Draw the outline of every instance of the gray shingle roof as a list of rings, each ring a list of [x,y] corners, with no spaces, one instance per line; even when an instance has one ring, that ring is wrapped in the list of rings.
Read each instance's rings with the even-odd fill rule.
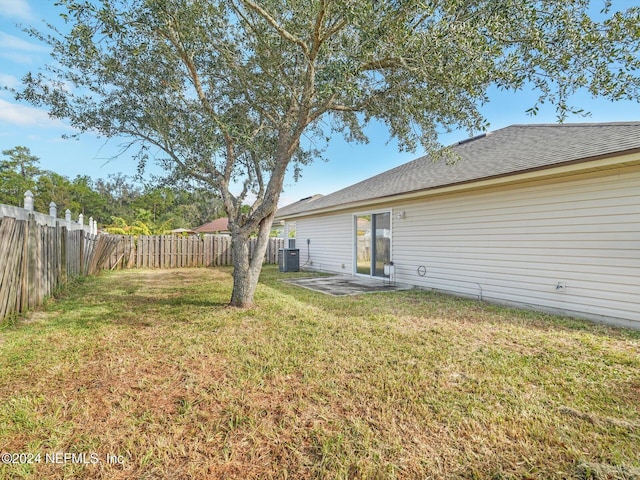
[[[282,217],[346,205],[351,203],[425,190],[551,167],[578,161],[585,161],[597,157],[622,154],[627,151],[640,149],[640,122],[514,125],[453,145],[452,150],[460,159],[453,164],[447,164],[444,160],[434,161],[427,155],[325,196],[314,196],[311,200],[301,201],[279,209],[275,217]]]
[[[324,196],[320,194],[317,194],[312,196],[304,198],[298,201],[281,208],[277,210],[277,217],[285,216],[289,214],[289,212],[298,212],[308,208],[309,204]]]

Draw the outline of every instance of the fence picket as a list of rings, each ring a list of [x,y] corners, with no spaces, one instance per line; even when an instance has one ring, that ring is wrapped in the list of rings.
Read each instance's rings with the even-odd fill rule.
[[[8,217],[0,217],[0,321],[13,314],[24,312],[40,304],[62,284],[75,276],[92,274],[100,270],[109,263],[109,258],[119,239],[106,236],[91,235],[83,230],[69,231],[66,227],[39,224],[33,216],[24,221]]]
[[[100,269],[202,267],[232,265],[231,237],[225,236],[195,236],[185,237],[173,235],[155,236],[126,236],[94,235],[81,230],[70,230],[59,224],[55,226],[40,225],[32,218],[20,221],[10,217],[0,217],[0,321],[12,314],[23,312],[38,305],[58,287],[75,277],[96,274]],[[271,238],[264,256],[265,263],[277,263],[277,250],[284,247],[285,239]],[[250,253],[255,254],[256,238],[249,242]]]
[[[103,269],[142,268],[172,268],[224,266],[233,264],[231,237],[218,235],[192,236],[187,237],[174,235],[142,236],[135,237],[123,235],[113,237],[117,243],[114,247],[110,258],[105,261]],[[279,248],[284,248],[285,240],[281,238],[270,238],[263,262],[270,264],[277,264],[277,253]],[[249,244],[250,257],[254,254],[257,244],[257,239],[250,239]]]

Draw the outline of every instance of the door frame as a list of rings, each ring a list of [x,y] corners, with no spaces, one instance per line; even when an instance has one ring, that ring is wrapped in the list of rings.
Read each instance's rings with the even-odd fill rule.
[[[384,209],[357,212],[352,214],[352,234],[353,238],[352,247],[353,268],[352,275],[371,278],[384,278],[381,276],[375,276],[375,269],[373,267],[375,259],[375,232],[373,232],[373,215],[385,214],[389,214],[389,259],[393,259],[393,210],[389,208]],[[358,227],[357,222],[358,218],[364,216],[371,216],[372,243],[371,258],[368,274],[360,273],[358,271]]]

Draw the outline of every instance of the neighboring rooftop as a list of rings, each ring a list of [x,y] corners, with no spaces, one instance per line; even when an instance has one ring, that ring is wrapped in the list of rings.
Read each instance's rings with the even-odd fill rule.
[[[486,179],[541,169],[613,155],[620,155],[630,151],[640,150],[640,122],[515,125],[459,142],[450,147],[459,159],[454,163],[448,165],[445,160],[434,161],[427,155],[325,196],[316,195],[279,209],[275,217],[284,217],[357,202]]]
[[[196,228],[194,232],[201,233],[218,233],[222,232],[227,233],[229,232],[228,227],[228,218],[223,217],[204,224]]]

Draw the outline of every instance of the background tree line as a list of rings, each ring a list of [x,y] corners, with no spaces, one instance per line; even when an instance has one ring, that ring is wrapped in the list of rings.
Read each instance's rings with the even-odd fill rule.
[[[106,179],[93,179],[86,175],[79,175],[72,179],[39,167],[39,158],[31,154],[30,149],[23,146],[2,151],[0,162],[0,204],[23,206],[25,190],[31,190],[34,195],[35,210],[46,213],[52,200],[57,206],[60,217],[67,208],[75,219],[81,213],[98,221],[100,228],[107,228],[114,233],[130,233],[151,234],[162,233],[175,228],[194,228],[202,224],[225,215],[221,200],[209,191],[193,185],[168,185],[160,181],[142,183],[135,178],[120,173],[108,175]]]

